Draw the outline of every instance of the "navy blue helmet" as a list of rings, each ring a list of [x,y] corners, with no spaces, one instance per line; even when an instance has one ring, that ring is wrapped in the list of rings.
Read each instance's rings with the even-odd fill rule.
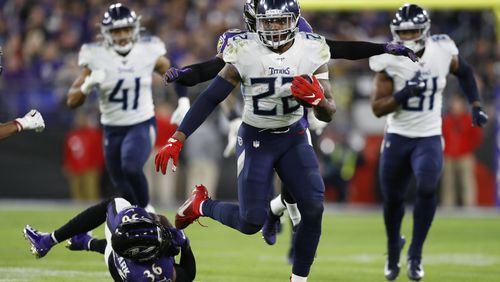
[[[136,16],[135,12],[120,3],[116,3],[109,6],[108,10],[105,13],[101,25],[101,32],[105,39],[106,44],[113,47],[117,52],[122,54],[127,53],[130,51],[134,43],[138,40],[140,29],[140,17]],[[124,35],[113,36],[111,31],[124,28],[131,28],[131,31]]]
[[[430,27],[431,21],[428,15],[427,11],[417,5],[413,4],[405,4],[396,12],[395,16],[390,25],[391,30],[394,40],[395,41],[403,44],[415,52],[422,50],[425,46],[425,41],[430,34]],[[402,40],[399,35],[399,32],[407,30],[419,30],[420,34],[417,38],[410,40]]]
[[[267,46],[275,49],[293,40],[298,29],[297,24],[300,17],[300,8],[297,0],[258,0],[255,7],[256,23],[256,30],[262,43]]]
[[[165,228],[163,225],[148,217],[141,217],[135,218],[133,217],[119,224],[112,235],[111,241],[114,252],[124,258],[141,262],[146,261],[150,261],[157,258],[171,248],[172,242],[172,235],[169,229]]]
[[[248,30],[252,32],[256,32],[256,26],[255,28],[256,23],[255,8],[255,4],[256,0],[246,0],[245,4],[244,5],[244,11],[243,13],[246,25]]]

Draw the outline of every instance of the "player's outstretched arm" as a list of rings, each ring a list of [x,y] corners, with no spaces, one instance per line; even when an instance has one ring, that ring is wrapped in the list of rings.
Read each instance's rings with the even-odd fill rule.
[[[488,116],[482,109],[479,95],[476,83],[472,69],[463,58],[457,55],[454,55],[450,64],[450,70],[458,79],[461,87],[464,93],[472,107],[473,126],[477,126],[481,127],[488,122]]]
[[[166,83],[176,82],[182,85],[187,86],[193,86],[203,82],[208,81],[216,77],[217,74],[224,68],[225,64],[224,60],[219,56],[217,56],[209,60],[199,63],[187,66],[180,69],[172,67],[165,74],[164,79]]]
[[[43,118],[39,111],[32,109],[21,118],[18,118],[12,121],[7,122],[0,125],[0,140],[4,139],[18,132],[25,130],[34,130],[39,133],[45,129],[45,123]]]
[[[326,39],[326,42],[330,49],[331,59],[343,59],[354,60],[365,59],[374,56],[386,53],[398,56],[403,56],[407,57],[414,62],[418,61],[418,56],[410,49],[402,45],[395,43],[383,43],[383,44],[361,41],[338,41]]]
[[[18,127],[14,121],[9,121],[0,125],[0,140],[4,139],[18,132],[20,132],[19,131]]]
[[[228,63],[224,68],[208,87],[199,96],[195,101],[186,115],[178,129],[172,136],[167,143],[158,153],[155,158],[156,171],[165,174],[169,160],[172,159],[173,163],[172,171],[176,171],[177,161],[184,142],[206,119],[215,108],[219,104],[226,98],[240,81],[240,76],[236,68]]]
[[[70,88],[68,92],[67,101],[67,106],[72,109],[74,109],[80,106],[84,103],[87,96],[92,90],[96,86],[104,81],[105,76],[104,71],[97,70],[92,72],[88,67],[84,67],[79,76],[75,80]]]

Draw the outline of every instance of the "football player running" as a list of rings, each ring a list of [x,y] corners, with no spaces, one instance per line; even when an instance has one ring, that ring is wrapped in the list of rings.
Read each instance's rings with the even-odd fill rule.
[[[32,109],[26,114],[22,118],[18,118],[4,123],[0,123],[0,140],[4,139],[8,137],[24,130],[34,130],[37,132],[41,132],[45,129],[45,124],[42,115],[36,110]],[[3,68],[1,61],[1,58],[3,54],[1,46],[0,48],[0,75],[2,74]]]
[[[143,207],[149,204],[148,184],[142,168],[151,153],[156,136],[156,124],[152,93],[152,78],[153,72],[163,75],[170,67],[170,61],[163,56],[166,52],[164,44],[158,37],[140,37],[140,17],[127,7],[118,3],[110,6],[104,15],[101,25],[101,32],[104,38],[103,42],[84,44],[81,48],[79,55],[78,64],[84,68],[69,90],[66,104],[72,109],[81,106],[93,89],[97,89],[99,96],[99,104],[104,132],[104,148],[106,164],[112,181],[123,197],[133,204]],[[179,102],[178,110],[187,111],[189,104]]]
[[[416,197],[413,210],[413,227],[412,238],[407,255],[407,275],[412,280],[418,281],[424,277],[422,262],[423,245],[433,220],[437,204],[437,188],[443,165],[443,149],[441,125],[442,92],[445,87],[447,74],[452,72],[458,79],[461,87],[472,107],[473,126],[483,126],[489,118],[482,109],[472,69],[460,55],[454,42],[448,35],[442,34],[430,35],[429,31],[431,22],[427,12],[419,6],[412,4],[405,4],[396,13],[390,25],[394,40],[411,48],[420,58],[419,64],[407,64],[398,57],[383,55],[370,58],[370,68],[376,72],[374,93],[372,97],[372,110],[377,117],[388,115],[384,140],[382,144],[379,171],[379,177],[383,195],[384,217],[387,239],[388,258],[384,270],[385,277],[389,280],[395,280],[400,272],[399,257],[406,240],[400,233],[402,220],[404,215],[404,199],[407,186],[412,174],[416,177]]]
[[[245,234],[254,234],[261,229],[266,219],[273,176],[275,169],[297,202],[299,209],[303,211],[302,222],[298,228],[295,243],[295,255],[291,281],[306,281],[312,265],[320,237],[324,195],[324,184],[319,171],[318,161],[305,133],[305,129],[299,121],[303,115],[303,107],[297,101],[310,105],[319,120],[330,122],[336,110],[328,79],[328,68],[326,64],[330,58],[329,48],[323,37],[312,33],[297,32],[297,25],[300,15],[300,9],[297,0],[261,0],[256,5],[256,33],[242,33],[230,40],[223,53],[223,59],[227,63],[210,85],[198,98],[188,112],[178,129],[156,156],[156,168],[166,174],[168,161],[172,158],[174,171],[184,141],[206,118],[221,101],[241,82],[244,99],[243,122],[239,129],[236,151],[237,156],[238,194],[239,204],[228,203],[210,199],[205,187],[197,187],[190,198],[180,207],[176,215],[175,227],[183,229],[201,216],[208,216]],[[311,83],[302,78],[302,74],[313,75]]]
[[[45,257],[52,247],[61,242],[67,240],[67,248],[75,251],[82,250],[98,252],[104,255],[104,259],[110,274],[115,282],[133,281],[138,282],[163,281],[190,282],[194,280],[196,272],[196,263],[189,241],[182,230],[175,229],[164,216],[148,212],[143,208],[134,205],[122,198],[107,200],[88,208],[51,233],[40,232],[27,224],[23,231],[25,238],[29,241],[32,253],[38,258]],[[89,232],[105,222],[105,239],[99,239],[91,236]],[[174,257],[180,253],[180,263],[175,263]]]
[[[213,58],[204,62],[187,66],[181,69],[173,67],[168,70],[165,75],[165,81],[168,83],[176,82],[186,86],[192,86],[213,79],[225,65],[223,58],[223,53],[230,40],[238,40],[238,36],[249,32],[256,32],[256,26],[255,5],[260,1],[254,0],[246,0],[243,11],[244,19],[248,30],[244,31],[233,29],[226,31],[219,39],[217,49],[217,55]],[[368,58],[372,56],[386,53],[399,56],[405,56],[414,61],[418,60],[413,51],[403,45],[392,42],[381,44],[359,41],[338,41],[325,39],[330,49],[330,54],[332,59],[344,59],[355,60]],[[279,218],[287,208],[295,228],[300,221],[300,213],[294,200],[286,190],[286,188],[282,187],[281,194],[272,200],[268,218],[263,229],[263,235],[265,242],[271,245],[276,242],[276,229]],[[231,109],[227,114],[229,121],[228,143],[224,151],[224,156],[228,156],[233,153],[236,143],[238,130],[241,124],[240,114]],[[317,120],[306,108],[304,116],[300,121],[304,127],[309,128],[320,134],[327,123]],[[298,30],[302,32],[313,32],[312,28],[305,18],[299,17],[297,25]],[[225,108],[235,108],[230,105]],[[228,98],[224,102],[228,103]]]

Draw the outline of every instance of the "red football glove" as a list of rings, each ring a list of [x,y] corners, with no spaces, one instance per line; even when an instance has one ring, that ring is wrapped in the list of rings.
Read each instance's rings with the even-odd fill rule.
[[[312,83],[307,80],[301,76],[294,76],[293,79],[291,88],[292,94],[295,98],[304,101],[312,106],[317,106],[325,97],[323,90],[319,82],[314,75],[312,78]]]
[[[172,159],[173,163],[172,171],[176,171],[177,162],[179,157],[180,152],[182,148],[183,144],[181,141],[173,137],[171,137],[168,141],[166,145],[159,151],[155,158],[156,171],[159,172],[161,167],[161,172],[165,175],[169,160]]]

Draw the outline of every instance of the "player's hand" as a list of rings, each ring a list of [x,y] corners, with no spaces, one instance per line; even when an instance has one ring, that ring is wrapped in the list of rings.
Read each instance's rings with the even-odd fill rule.
[[[17,118],[15,121],[17,123],[20,128],[20,130],[34,130],[37,132],[41,132],[44,130],[45,126],[44,120],[41,114],[37,110],[31,109],[25,116],[21,118]]]
[[[426,87],[426,85],[425,81],[421,79],[420,74],[420,72],[417,72],[413,78],[407,82],[405,87],[399,91],[393,94],[394,99],[399,103],[402,104],[406,102],[409,98],[417,96],[422,94]]]
[[[386,53],[397,56],[405,56],[407,57],[414,62],[417,62],[419,59],[417,55],[410,49],[403,45],[395,43],[390,42],[385,44],[384,49]]]
[[[174,82],[182,77],[187,74],[191,72],[193,70],[190,68],[186,68],[180,69],[173,67],[172,67],[168,69],[164,75],[164,80],[165,84],[168,84]]]
[[[88,95],[91,92],[94,87],[98,86],[103,83],[106,77],[106,74],[104,70],[93,70],[90,75],[85,78],[84,82],[81,86],[80,89],[84,95]]]
[[[182,97],[178,99],[178,105],[176,109],[173,113],[171,117],[171,123],[177,125],[178,127],[181,123],[184,117],[188,111],[190,107],[190,102],[189,98],[185,97]]]
[[[228,141],[227,145],[223,153],[223,157],[227,158],[234,154],[237,140],[238,131],[240,126],[242,122],[241,118],[235,118],[229,122]]]
[[[307,120],[309,124],[309,129],[314,132],[317,136],[321,135],[321,134],[326,126],[329,124],[316,118],[313,111],[311,110],[309,110],[307,114]]]
[[[325,96],[322,88],[319,82],[314,75],[312,78],[312,82],[307,81],[306,79],[301,76],[294,76],[292,82],[291,90],[293,96],[297,99],[304,101],[308,104],[312,106],[317,106],[321,101],[325,99]]]
[[[189,241],[183,230],[181,230],[174,228],[169,228],[170,231],[172,235],[172,242],[175,246],[182,247],[188,243]]]
[[[488,121],[488,116],[483,110],[480,106],[475,106],[473,107],[472,108],[472,122],[473,126],[483,127]]]
[[[169,160],[172,159],[173,163],[172,171],[175,172],[176,170],[177,163],[183,144],[181,141],[173,137],[171,137],[168,141],[166,145],[158,152],[155,158],[156,172],[161,171],[165,175]]]

